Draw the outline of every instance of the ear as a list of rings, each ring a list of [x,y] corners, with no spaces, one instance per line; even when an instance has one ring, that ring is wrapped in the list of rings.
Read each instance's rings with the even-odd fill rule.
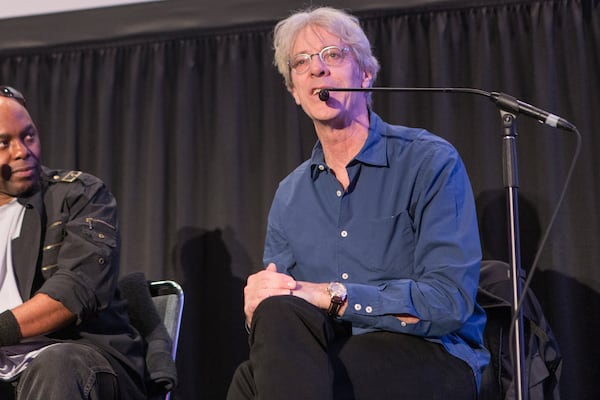
[[[372,73],[365,71],[363,71],[362,74],[361,87],[363,88],[367,88],[371,87],[372,83]]]

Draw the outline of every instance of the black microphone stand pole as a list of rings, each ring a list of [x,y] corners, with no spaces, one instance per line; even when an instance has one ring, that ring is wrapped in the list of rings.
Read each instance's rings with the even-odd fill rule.
[[[519,188],[516,143],[516,116],[500,107],[500,112],[504,130],[502,146],[503,181],[506,190],[508,239],[509,239],[509,255],[513,293],[513,307],[514,331],[511,340],[513,340],[512,352],[515,398],[519,400],[527,400],[527,391],[525,359],[523,321],[522,309],[519,305],[522,292],[520,256],[519,222],[518,203],[518,186]]]

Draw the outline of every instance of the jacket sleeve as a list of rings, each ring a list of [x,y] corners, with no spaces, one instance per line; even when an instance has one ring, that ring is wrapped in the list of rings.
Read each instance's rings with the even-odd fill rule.
[[[100,179],[83,173],[71,182],[57,182],[50,185],[44,196],[47,220],[46,235],[41,266],[44,282],[38,291],[46,294],[58,301],[76,315],[78,324],[90,316],[108,307],[117,285],[120,238],[117,219],[117,207],[115,199]]]

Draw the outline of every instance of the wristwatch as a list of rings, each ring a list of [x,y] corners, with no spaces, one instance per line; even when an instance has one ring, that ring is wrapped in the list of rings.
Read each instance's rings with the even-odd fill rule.
[[[337,317],[340,309],[345,302],[347,298],[347,293],[346,289],[344,285],[338,282],[332,282],[328,285],[327,290],[330,295],[331,302],[328,310],[328,314],[333,317]]]

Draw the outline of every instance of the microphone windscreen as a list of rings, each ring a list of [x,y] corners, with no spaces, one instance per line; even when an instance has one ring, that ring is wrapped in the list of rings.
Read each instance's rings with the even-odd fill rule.
[[[12,175],[12,169],[8,164],[4,164],[0,166],[0,174],[3,180],[9,181]]]
[[[145,337],[155,330],[157,326],[161,324],[162,320],[153,302],[152,298],[144,272],[135,272],[127,275],[120,280],[119,284],[119,288],[123,297],[128,301],[128,312],[131,324],[139,331],[141,335]]]
[[[330,95],[329,91],[326,89],[321,89],[318,95],[320,100],[322,101],[326,101],[329,99]]]

